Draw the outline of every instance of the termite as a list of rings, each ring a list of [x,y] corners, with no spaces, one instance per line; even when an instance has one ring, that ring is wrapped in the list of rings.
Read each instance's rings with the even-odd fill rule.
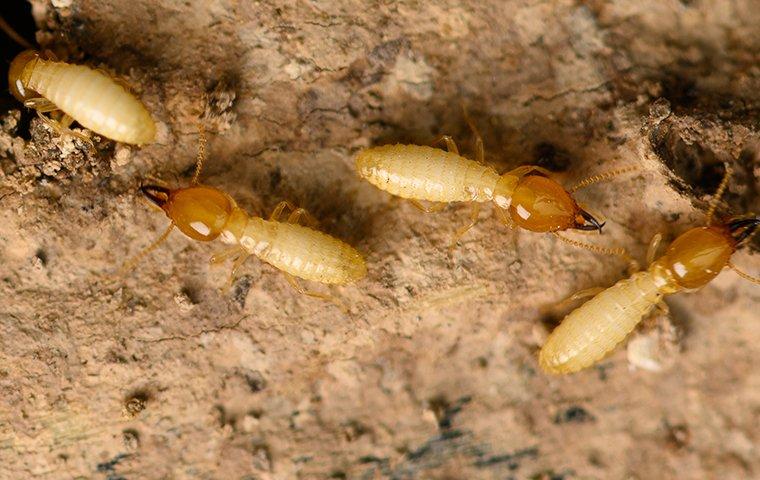
[[[752,237],[760,226],[760,217],[750,218],[736,218],[723,223],[713,224],[713,217],[719,200],[727,186],[731,172],[730,166],[726,164],[726,174],[707,213],[706,226],[693,228],[683,233],[671,243],[664,256],[654,261],[661,238],[660,234],[654,235],[647,254],[648,270],[636,273],[606,289],[589,289],[576,293],[572,298],[581,298],[596,294],[593,298],[569,314],[549,336],[539,353],[539,364],[545,372],[555,374],[573,373],[591,366],[615,349],[652,310],[657,304],[666,307],[662,301],[664,296],[683,291],[693,291],[702,287],[713,279],[726,267],[733,269],[744,279],[760,285],[760,278],[753,277],[739,269],[731,262],[731,255]]]
[[[146,254],[161,244],[175,227],[191,239],[206,242],[219,238],[222,242],[233,246],[212,256],[211,263],[219,263],[229,259],[234,259],[230,282],[234,279],[235,273],[248,257],[253,255],[283,272],[289,283],[300,293],[334,302],[343,308],[343,304],[328,295],[303,289],[295,277],[325,284],[344,285],[355,282],[364,277],[367,271],[364,257],[347,243],[298,222],[302,219],[312,223],[316,222],[305,209],[296,207],[287,201],[280,202],[267,219],[249,215],[239,207],[231,196],[216,188],[199,184],[198,180],[205,157],[205,136],[201,129],[198,157],[194,176],[189,187],[173,189],[157,185],[142,185],[141,192],[167,215],[171,223],[159,238],[130,261],[123,266],[122,272],[129,270]],[[285,221],[280,221],[280,217],[286,208],[292,211]]]
[[[17,55],[10,65],[8,80],[11,93],[26,106],[37,111],[40,118],[58,133],[71,135],[91,143],[88,137],[71,131],[69,127],[75,121],[84,127],[98,134],[116,141],[138,145],[153,142],[156,135],[156,125],[146,107],[125,88],[105,73],[85,66],[44,59],[36,50],[26,50]],[[61,111],[60,118],[56,119],[43,115]]]
[[[518,167],[501,175],[493,168],[484,164],[485,153],[482,139],[475,126],[465,113],[465,117],[475,137],[475,161],[460,155],[457,145],[449,135],[441,135],[432,144],[443,142],[447,150],[427,146],[398,144],[373,147],[361,151],[356,158],[356,168],[360,177],[390,194],[410,200],[416,207],[425,212],[439,211],[451,202],[472,202],[470,222],[456,231],[451,242],[451,247],[477,223],[482,203],[493,202],[495,215],[509,228],[516,226],[533,232],[550,232],[565,242],[601,253],[616,254],[628,259],[627,253],[621,249],[609,249],[572,240],[558,233],[570,229],[601,232],[604,225],[579,205],[572,196],[573,192],[592,184],[635,169],[631,166],[594,176],[580,182],[569,191],[552,179],[553,173],[539,166],[528,165]],[[433,206],[426,207],[420,201],[436,202]]]

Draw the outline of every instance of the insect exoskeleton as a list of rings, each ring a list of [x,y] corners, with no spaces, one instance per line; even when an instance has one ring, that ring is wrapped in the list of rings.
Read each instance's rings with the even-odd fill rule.
[[[179,230],[192,239],[205,242],[219,238],[224,243],[234,245],[239,255],[254,255],[282,271],[293,276],[322,283],[343,285],[355,282],[366,275],[366,266],[362,255],[351,246],[329,235],[294,222],[280,222],[277,214],[268,220],[250,216],[236,204],[230,196],[216,188],[200,185],[171,190],[160,186],[149,185],[141,187],[142,192],[165,212]],[[285,201],[279,211],[290,205]]]
[[[58,131],[73,134],[68,128],[74,121],[98,134],[116,141],[132,144],[145,144],[154,141],[156,134],[156,125],[146,108],[135,96],[105,73],[85,66],[43,59],[37,51],[28,50],[19,54],[12,62],[9,71],[9,87],[12,94],[26,106],[37,110],[41,118]],[[57,120],[47,117],[43,113],[62,111],[62,116]]]
[[[216,188],[196,184],[203,163],[205,141],[202,137],[196,173],[190,187],[173,189],[157,185],[147,185],[140,187],[143,194],[165,212],[171,223],[166,231],[151,245],[124,266],[123,270],[130,268],[144,255],[158,246],[175,227],[191,239],[206,242],[218,239],[233,246],[211,257],[214,264],[232,258],[236,259],[229,279],[232,283],[235,272],[249,256],[254,255],[283,272],[291,285],[300,292],[312,296],[334,301],[343,307],[341,303],[328,295],[303,289],[294,277],[326,284],[344,285],[352,283],[364,277],[367,272],[364,258],[357,250],[340,240],[298,222],[304,220],[308,223],[315,222],[306,211],[287,202],[281,202],[274,210],[268,219],[248,215],[228,194]],[[281,222],[280,217],[286,208],[291,210],[287,220]]]
[[[661,258],[652,261],[660,237],[656,235],[650,247],[650,267],[645,271],[636,273],[603,291],[569,314],[549,336],[539,353],[539,363],[544,372],[558,374],[572,373],[591,366],[603,358],[628,336],[644,317],[669,294],[701,288],[712,280],[727,266],[737,271],[742,277],[755,283],[760,283],[760,279],[744,273],[731,263],[731,255],[760,228],[760,218],[736,219],[720,225],[710,226],[713,208],[708,215],[708,226],[690,229],[675,239]]]
[[[549,176],[550,172],[536,166],[521,166],[500,176],[493,168],[462,156],[457,153],[427,146],[396,144],[366,149],[359,153],[356,160],[356,167],[360,176],[377,187],[401,198],[434,202],[492,202],[509,217],[503,219],[525,229],[536,232],[550,232],[570,229],[591,230],[601,229],[602,225],[591,215],[583,210],[566,190]]]

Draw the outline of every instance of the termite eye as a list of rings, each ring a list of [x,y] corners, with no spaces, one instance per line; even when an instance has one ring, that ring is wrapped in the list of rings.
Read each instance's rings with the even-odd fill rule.
[[[35,60],[39,57],[38,53],[32,50],[26,50],[17,55],[12,62],[9,69],[8,78],[9,89],[15,98],[22,102],[32,97],[37,95],[25,87],[29,74],[25,72],[26,67],[31,61]]]
[[[163,207],[166,213],[173,221],[179,230],[189,237],[201,241],[211,241],[220,235],[225,226],[234,206],[227,195],[216,189],[208,187],[191,187],[170,192],[168,203]]]
[[[545,232],[563,230],[574,227],[577,222],[576,215],[580,214],[580,209],[564,188],[556,182],[546,177],[531,175],[521,179],[514,191],[509,209],[511,218],[519,227],[536,232]]]

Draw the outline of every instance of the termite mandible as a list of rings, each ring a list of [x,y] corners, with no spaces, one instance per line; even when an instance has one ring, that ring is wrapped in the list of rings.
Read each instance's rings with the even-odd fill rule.
[[[683,233],[671,243],[664,256],[654,261],[661,237],[658,233],[652,240],[647,257],[649,265],[648,270],[638,272],[606,289],[590,289],[576,293],[572,298],[581,298],[601,292],[569,314],[549,336],[539,352],[539,364],[546,373],[563,374],[576,372],[591,366],[603,358],[628,336],[643,318],[668,295],[683,291],[691,291],[701,288],[713,279],[726,267],[733,269],[744,279],[760,285],[760,278],[754,277],[737,268],[731,261],[732,254],[752,237],[760,228],[760,217],[748,218],[738,218],[719,224],[713,224],[713,217],[719,200],[726,188],[732,171],[730,166],[726,163],[726,174],[708,211],[706,226],[693,228]]]

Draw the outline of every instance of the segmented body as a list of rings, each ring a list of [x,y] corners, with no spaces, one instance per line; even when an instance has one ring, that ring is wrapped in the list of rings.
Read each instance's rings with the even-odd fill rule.
[[[454,153],[427,146],[407,145],[396,144],[377,147],[365,150],[358,155],[356,162],[357,169],[362,177],[377,187],[390,193],[404,198],[437,202],[474,201],[484,202],[492,200],[499,176],[493,168],[483,165]]]
[[[541,350],[539,356],[539,363],[544,370],[551,373],[572,373],[588,367],[601,359],[627,337],[637,325],[664,296],[661,288],[664,284],[657,269],[651,268],[647,271],[637,273],[627,279],[622,280],[594,297],[568,315],[550,335]]]
[[[267,220],[257,217],[253,217],[248,220],[238,241],[248,252],[277,268],[296,277],[328,284],[347,284],[362,278],[366,273],[366,264],[361,254],[351,246],[331,236],[310,228],[295,224]]]
[[[83,126],[101,135],[120,142],[135,144],[144,144],[155,140],[156,126],[145,106],[123,87],[107,75],[88,67],[38,59],[29,62],[25,68],[26,86],[52,102],[61,110]]]

